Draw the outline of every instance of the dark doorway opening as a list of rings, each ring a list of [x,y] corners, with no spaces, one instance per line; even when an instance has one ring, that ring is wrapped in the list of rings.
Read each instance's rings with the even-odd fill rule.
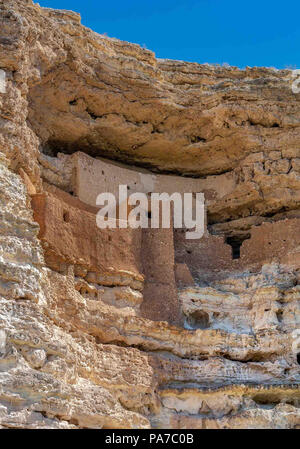
[[[226,238],[226,243],[232,247],[232,259],[239,259],[241,255],[241,247],[244,241],[245,240],[250,238],[250,233],[248,236],[248,234],[245,236],[231,236]]]
[[[232,248],[232,258],[235,259],[239,259],[240,257],[240,250],[242,243],[242,241],[236,240],[235,237],[229,237],[226,239],[226,243],[230,245]]]

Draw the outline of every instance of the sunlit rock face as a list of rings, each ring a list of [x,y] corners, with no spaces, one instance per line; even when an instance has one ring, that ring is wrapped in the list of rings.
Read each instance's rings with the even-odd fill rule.
[[[156,59],[153,53],[133,44],[102,36],[82,26],[77,13],[42,8],[28,0],[0,0],[0,428],[299,428],[300,298],[300,95],[292,91],[292,71],[286,70],[222,67]],[[204,192],[207,206],[207,227],[203,239],[187,240],[181,229],[99,229],[96,225],[96,194],[114,190],[120,182],[128,185],[131,192]]]

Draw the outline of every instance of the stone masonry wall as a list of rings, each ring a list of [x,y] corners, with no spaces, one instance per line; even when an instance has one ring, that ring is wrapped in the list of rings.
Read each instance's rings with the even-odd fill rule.
[[[299,266],[300,256],[300,219],[287,219],[272,223],[263,223],[262,225],[252,227],[251,232],[251,237],[243,241],[240,248],[240,257],[233,259],[233,251],[231,246],[225,242],[224,237],[207,234],[200,240],[185,240],[185,233],[181,230],[174,230],[175,250],[175,261],[178,263],[186,263],[193,275],[201,282],[224,277],[229,274],[235,272],[247,271],[258,272],[264,264],[271,263],[279,263],[293,267]]]

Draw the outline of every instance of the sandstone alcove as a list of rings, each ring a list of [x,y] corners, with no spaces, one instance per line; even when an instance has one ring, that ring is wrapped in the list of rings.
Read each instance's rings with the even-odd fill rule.
[[[0,70],[0,192],[1,214],[0,245],[0,342],[1,368],[0,427],[45,428],[251,428],[299,428],[299,355],[292,349],[291,334],[299,329],[300,210],[299,94],[291,92],[291,71],[260,67],[240,68],[157,59],[152,51],[96,33],[82,25],[77,13],[42,8],[30,0],[0,0]],[[186,240],[186,229],[98,229],[96,199],[100,192],[117,192],[120,183],[129,186],[128,192],[204,193],[207,212],[206,229],[202,239]]]

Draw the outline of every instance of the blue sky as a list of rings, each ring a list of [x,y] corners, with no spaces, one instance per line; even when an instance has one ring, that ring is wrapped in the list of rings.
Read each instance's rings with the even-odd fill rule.
[[[100,33],[105,33],[109,36],[140,44],[155,52],[157,57],[175,59],[203,63],[226,63],[240,67],[251,66],[262,66],[282,68],[300,68],[300,0],[259,0],[147,0],[38,0],[39,5],[59,9],[70,9],[81,14],[83,24]]]

